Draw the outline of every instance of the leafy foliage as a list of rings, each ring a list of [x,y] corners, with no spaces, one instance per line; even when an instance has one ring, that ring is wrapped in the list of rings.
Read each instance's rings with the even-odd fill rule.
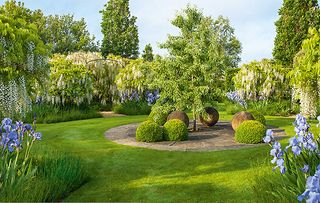
[[[256,110],[252,110],[250,109],[246,111],[250,113],[251,113],[254,118],[254,119],[258,121],[264,125],[266,125],[266,120],[263,114]]]
[[[169,111],[168,111],[164,108],[160,106],[154,106],[152,109],[152,110],[148,117],[148,120],[150,120],[156,123],[161,126],[162,126],[166,123],[168,115],[169,115]]]
[[[112,56],[114,55],[109,55],[107,59],[104,59],[100,53],[96,52],[76,52],[71,54],[67,55],[67,59],[70,60],[75,64],[82,65],[86,66],[92,73],[93,77],[93,100],[101,104],[105,105],[114,101],[118,98],[118,89],[115,83],[116,79],[120,69],[128,62],[120,57]]]
[[[83,18],[79,20],[75,20],[73,15],[68,14],[63,16],[56,15],[52,15],[45,17],[46,21],[45,28],[44,42],[52,46],[52,53],[68,54],[72,52],[83,51],[98,51],[98,46],[95,42],[95,37],[90,35],[90,33],[88,32],[86,23]]]
[[[106,56],[110,54],[117,55],[127,58],[138,58],[139,43],[138,34],[138,29],[136,25],[136,17],[131,16],[129,8],[129,0],[111,0],[104,6],[104,10],[101,11],[102,15],[102,21],[101,25],[102,29],[102,32],[104,36],[101,49],[103,56]]]
[[[285,67],[292,67],[294,57],[299,51],[301,47],[302,41],[307,38],[308,32],[309,27],[314,27],[319,28],[320,22],[320,12],[318,2],[317,0],[284,0],[282,7],[279,11],[280,19],[275,23],[277,34],[274,43],[274,48],[273,53],[274,59]]]
[[[240,126],[236,129],[235,136],[235,140],[240,143],[253,144],[261,143],[263,138],[265,135],[267,129],[266,128],[261,122],[254,120],[247,120],[240,124]]]
[[[225,71],[225,91],[230,92],[230,91],[234,91],[235,89],[234,78],[237,73],[242,69],[239,68],[227,68]]]
[[[30,101],[29,97],[32,91],[31,87],[35,81],[41,82],[48,75],[48,68],[47,63],[49,51],[48,47],[43,43],[38,33],[39,32],[38,27],[27,18],[32,16],[32,12],[29,10],[23,7],[23,4],[13,1],[9,1],[0,7],[0,71],[0,113],[1,113],[7,116],[15,113],[19,113],[23,116],[26,111],[30,110]]]
[[[276,99],[283,99],[288,97],[289,88],[288,80],[286,77],[287,71],[280,66],[275,64],[270,60],[264,59],[260,62],[254,61],[248,64],[244,64],[234,78],[235,82],[235,86],[241,97],[247,99],[257,101],[255,100]]]
[[[145,100],[127,100],[123,102],[115,104],[113,108],[113,111],[116,113],[128,115],[147,115],[150,113],[151,109],[151,108]]]
[[[165,140],[172,141],[181,141],[188,140],[188,131],[187,127],[184,122],[178,119],[171,119],[173,120],[168,120],[164,125],[164,132]]]
[[[138,141],[145,142],[155,142],[162,141],[163,139],[163,130],[160,126],[153,122],[149,121],[146,121],[139,125],[136,131],[136,138]]]
[[[300,92],[301,106],[301,111],[303,115],[313,118],[315,118],[317,113],[317,106],[320,99],[320,40],[320,36],[319,32],[315,29],[310,29],[309,34],[309,38],[303,41],[302,47],[301,51],[297,54],[295,59],[294,68],[290,73],[294,86],[298,88]]]
[[[93,86],[92,77],[92,73],[84,65],[78,64],[80,65],[75,64],[70,60],[66,59],[66,57],[62,55],[55,55],[50,61],[51,66],[50,83],[49,95],[51,98],[52,103],[65,105],[66,104],[74,104],[79,105],[83,103],[90,103],[92,99]]]
[[[147,44],[145,47],[145,50],[144,48],[142,56],[143,60],[148,61],[150,62],[154,60],[153,51],[151,44]]]
[[[196,8],[189,6],[179,14],[172,20],[172,24],[180,30],[180,34],[176,36],[169,35],[168,40],[160,46],[167,49],[169,53],[169,57],[155,63],[154,70],[156,76],[152,82],[152,86],[161,90],[160,99],[158,104],[168,103],[174,105],[177,110],[192,109],[195,122],[197,115],[203,111],[205,101],[211,100],[217,94],[219,85],[222,86],[221,80],[224,70],[229,64],[225,63],[225,59],[229,57],[227,51],[223,48],[227,43],[221,43],[225,40],[219,33],[224,29],[218,29],[220,24],[216,25],[214,20],[210,17],[206,17]],[[194,123],[194,129],[196,128]]]
[[[118,74],[116,77],[116,83],[117,87],[120,92],[128,92],[130,93],[134,91],[138,91],[138,93],[142,93],[147,90],[148,90],[149,84],[148,84],[152,77],[151,69],[152,63],[150,62],[146,62],[141,59],[137,59],[133,60],[130,60],[130,61],[124,68],[120,69]]]

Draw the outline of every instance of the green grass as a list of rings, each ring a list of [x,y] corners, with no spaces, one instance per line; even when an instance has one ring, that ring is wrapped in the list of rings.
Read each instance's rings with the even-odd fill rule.
[[[104,132],[109,128],[129,123],[145,121],[146,116],[128,116],[130,117],[103,118],[54,124],[38,125],[38,130],[43,133],[43,141],[41,145],[48,145],[62,151],[81,157],[89,172],[90,180],[79,189],[68,196],[64,201],[73,201],[128,202],[230,202],[255,202],[253,190],[254,178],[261,175],[266,171],[271,171],[271,166],[267,164],[269,160],[269,146],[263,146],[245,149],[211,152],[176,152],[160,151],[119,145],[105,139]],[[292,119],[280,117],[267,117],[267,124],[279,126],[285,130],[293,136]],[[219,120],[230,120],[232,116],[221,112]]]

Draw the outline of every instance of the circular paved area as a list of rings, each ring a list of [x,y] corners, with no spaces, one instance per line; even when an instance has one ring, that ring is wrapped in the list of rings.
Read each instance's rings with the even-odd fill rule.
[[[265,144],[240,144],[234,141],[234,132],[231,126],[231,122],[218,122],[214,127],[210,128],[205,128],[200,123],[199,127],[199,131],[195,132],[189,132],[189,141],[172,142],[174,141],[167,141],[151,143],[137,142],[135,138],[135,133],[136,129],[139,124],[130,124],[112,128],[105,132],[105,137],[108,139],[120,144],[132,146],[142,147],[160,150],[179,151],[212,151],[219,150],[236,149],[246,147],[252,147],[261,145]],[[267,127],[273,130],[276,139],[280,139],[286,136],[284,131],[280,129],[269,126]]]

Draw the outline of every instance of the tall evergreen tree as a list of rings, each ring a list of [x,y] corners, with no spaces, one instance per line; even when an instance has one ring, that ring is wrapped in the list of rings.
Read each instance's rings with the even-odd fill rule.
[[[147,44],[145,47],[145,49],[143,51],[142,57],[145,61],[149,61],[149,62],[153,61],[154,57],[153,54],[153,50],[151,44]]]
[[[102,14],[102,21],[101,25],[104,38],[103,38],[101,50],[104,56],[106,56],[109,54],[119,55],[126,58],[137,58],[139,53],[138,50],[139,50],[138,27],[135,25],[136,21],[136,16],[131,16],[129,8],[129,0],[109,0],[107,4],[105,4],[104,10],[100,11]]]
[[[320,23],[319,6],[317,0],[284,0],[282,7],[279,11],[280,19],[275,23],[277,34],[274,42],[274,46],[273,55],[274,59],[281,64],[286,67],[292,67],[294,57],[299,51],[301,49],[302,41],[307,38],[309,26],[310,27],[320,28]]]

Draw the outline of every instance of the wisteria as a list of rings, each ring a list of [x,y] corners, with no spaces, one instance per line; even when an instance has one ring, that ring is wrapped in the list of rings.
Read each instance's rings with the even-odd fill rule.
[[[232,91],[234,92],[228,92],[226,95],[228,99],[239,104],[244,107],[247,108],[247,104],[245,100],[242,99],[237,91]]]
[[[274,139],[272,130],[267,130],[266,135],[263,139],[265,143],[269,143],[272,148],[269,155],[273,156],[272,163],[277,165],[273,169],[279,168],[282,175],[287,172],[287,164],[290,171],[291,169],[290,173],[297,173],[298,169],[302,173],[307,175],[310,174],[306,181],[306,189],[302,194],[298,196],[298,200],[302,201],[305,199],[307,203],[310,202],[320,202],[320,165],[318,165],[314,175],[310,176],[312,165],[314,166],[315,162],[313,157],[319,157],[319,153],[318,142],[310,131],[310,126],[307,122],[306,118],[299,114],[298,114],[293,124],[296,135],[289,139],[289,145],[282,149],[281,144]],[[317,118],[319,122],[318,127],[320,123],[320,115]],[[298,160],[299,156],[303,158],[301,159]],[[298,167],[301,166],[295,170],[294,167]],[[305,163],[301,163],[302,159]],[[292,156],[289,155],[292,153]],[[310,159],[307,157],[311,157]]]

